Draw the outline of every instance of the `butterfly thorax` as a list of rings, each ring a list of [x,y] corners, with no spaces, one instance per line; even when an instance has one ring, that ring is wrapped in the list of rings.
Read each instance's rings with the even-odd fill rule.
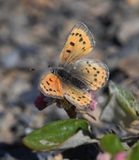
[[[83,89],[87,89],[87,87],[82,81],[75,77],[69,72],[71,71],[64,67],[58,67],[56,68],[52,68],[52,72],[60,78],[63,83],[69,83],[73,85],[78,88]]]

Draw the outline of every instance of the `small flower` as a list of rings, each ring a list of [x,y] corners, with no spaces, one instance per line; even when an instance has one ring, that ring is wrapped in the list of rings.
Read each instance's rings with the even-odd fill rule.
[[[39,96],[37,96],[37,97],[34,102],[34,103],[37,109],[38,108],[39,110],[43,110],[44,109],[55,102],[55,99],[50,97],[44,96],[41,92]]]
[[[111,155],[108,153],[99,153],[96,160],[111,160]]]
[[[126,160],[127,154],[126,152],[120,152],[117,154],[116,155],[114,160]]]
[[[96,106],[97,106],[97,102],[95,93],[91,91],[92,101],[92,103],[90,105],[90,109],[91,111],[95,110]]]

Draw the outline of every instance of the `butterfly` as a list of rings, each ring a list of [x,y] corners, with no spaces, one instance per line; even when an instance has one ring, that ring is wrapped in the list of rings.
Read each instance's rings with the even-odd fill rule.
[[[45,75],[43,75],[40,81],[39,85],[39,89],[45,96],[57,99],[65,99],[73,105],[76,106],[77,110],[84,110],[89,107],[92,102],[92,96],[91,91],[95,91],[103,87],[106,83],[108,79],[109,74],[108,67],[100,61],[91,59],[80,59],[83,57],[87,55],[94,49],[95,43],[94,37],[88,28],[84,23],[80,22],[79,21],[72,29],[68,37],[63,49],[61,53],[60,52],[59,64],[57,67],[53,67],[51,68],[51,72]]]

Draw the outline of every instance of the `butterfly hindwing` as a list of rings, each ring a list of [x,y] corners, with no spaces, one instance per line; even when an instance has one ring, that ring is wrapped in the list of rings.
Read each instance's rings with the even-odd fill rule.
[[[72,104],[77,107],[77,109],[83,110],[89,107],[92,101],[92,97],[90,93],[86,91],[79,89],[71,85],[67,84],[65,84],[64,87],[64,97]]]
[[[88,54],[93,50],[95,43],[93,36],[85,24],[81,23],[79,23],[75,25],[71,31],[70,34],[60,55],[60,63],[65,64],[69,64],[74,62],[84,56]]]
[[[90,90],[97,90],[104,86],[106,83],[108,79],[109,73],[107,66],[101,62],[96,60],[92,60],[87,59],[83,60],[79,60],[76,62],[75,63],[72,67],[71,72],[74,77],[78,77],[78,79],[80,79],[83,83],[87,85]]]
[[[47,73],[49,74],[45,75],[41,78],[39,88],[42,93],[46,96],[48,96],[56,98],[62,98],[63,96],[63,90],[61,81],[57,76],[52,73]]]

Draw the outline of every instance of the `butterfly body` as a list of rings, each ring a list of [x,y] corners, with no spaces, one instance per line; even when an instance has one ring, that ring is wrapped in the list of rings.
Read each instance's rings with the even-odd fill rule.
[[[92,102],[92,96],[91,91],[95,91],[103,87],[107,81],[108,80],[109,72],[107,66],[101,62],[100,62],[96,60],[84,59],[80,59],[83,57],[88,54],[93,50],[95,42],[92,34],[85,24],[81,23],[79,23],[74,26],[69,35],[66,42],[64,47],[60,55],[60,62],[58,66],[59,67],[55,67],[51,68],[51,72],[43,76],[40,81],[39,88],[42,93],[46,96],[61,99],[65,99],[75,106],[76,106],[77,109],[82,110],[89,107]]]
[[[73,86],[78,88],[81,89],[87,89],[87,87],[81,80],[76,77],[77,76],[72,75],[72,70],[71,72],[69,71],[70,65],[69,68],[65,67],[67,68],[62,67],[52,68],[52,73],[53,73],[59,77],[63,83],[68,83],[69,85],[73,85]]]

